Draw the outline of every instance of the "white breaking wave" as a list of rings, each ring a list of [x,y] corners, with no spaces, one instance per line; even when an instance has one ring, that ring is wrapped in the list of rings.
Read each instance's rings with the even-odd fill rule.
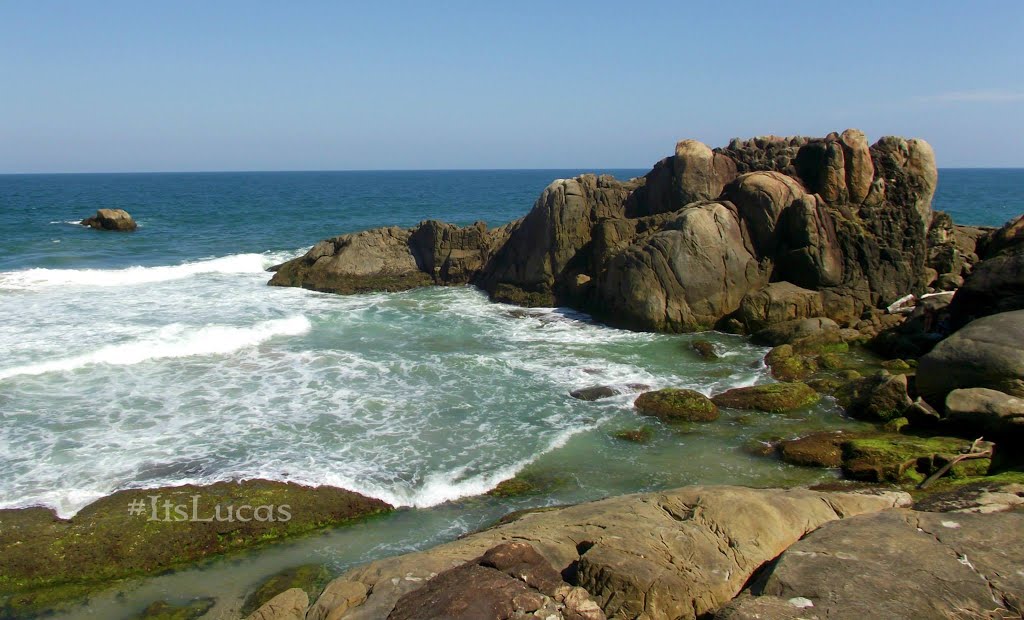
[[[295,336],[307,333],[311,328],[311,323],[305,316],[299,315],[288,318],[270,320],[248,327],[210,325],[190,330],[188,326],[181,324],[171,324],[160,329],[154,336],[127,343],[107,346],[87,354],[0,370],[0,381],[16,376],[69,371],[95,364],[132,365],[151,360],[232,353],[244,348],[258,345],[276,336]]]
[[[59,286],[82,286],[115,287],[178,280],[201,274],[223,273],[228,274],[263,272],[274,263],[276,257],[262,254],[251,253],[234,255],[171,266],[160,266],[148,267],[138,266],[120,269],[53,269],[39,268],[22,271],[0,273],[0,288],[19,290],[45,288]]]

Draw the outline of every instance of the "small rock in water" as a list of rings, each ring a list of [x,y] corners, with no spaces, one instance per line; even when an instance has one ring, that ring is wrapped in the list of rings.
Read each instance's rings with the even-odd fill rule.
[[[81,220],[81,224],[98,230],[129,231],[134,231],[138,226],[132,217],[127,211],[120,209],[99,209],[94,216]]]
[[[712,360],[720,358],[714,346],[710,341],[701,339],[691,342],[691,348],[702,358],[706,360]]]
[[[592,386],[571,391],[570,396],[579,400],[594,401],[619,395],[651,389],[649,385],[632,383],[623,385],[608,385]]]

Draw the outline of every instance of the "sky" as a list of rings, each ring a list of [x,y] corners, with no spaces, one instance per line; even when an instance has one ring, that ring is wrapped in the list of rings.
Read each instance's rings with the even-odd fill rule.
[[[856,126],[873,140],[891,134],[925,138],[935,147],[939,167],[1024,167],[1024,1],[965,1],[595,2],[340,2],[188,1],[68,2],[0,0],[0,173],[42,172],[521,168],[645,168],[673,151],[676,140],[691,137],[719,147],[731,138],[761,135],[818,135]]]

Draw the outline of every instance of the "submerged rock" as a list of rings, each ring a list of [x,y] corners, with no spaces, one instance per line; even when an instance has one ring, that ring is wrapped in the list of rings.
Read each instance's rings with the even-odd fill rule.
[[[196,620],[204,616],[215,604],[215,600],[211,598],[201,598],[182,605],[172,604],[164,600],[156,601],[147,606],[136,618],[136,620]]]
[[[636,429],[625,429],[617,431],[612,436],[620,440],[643,444],[647,443],[654,437],[654,430],[647,426]]]
[[[593,401],[650,389],[649,385],[634,383],[620,385],[606,385],[592,386],[571,391],[570,396],[577,399],[587,401]]]
[[[700,339],[702,340],[696,340],[691,343],[691,348],[702,358],[706,360],[714,360],[720,358],[715,348],[714,344],[707,340]]]
[[[707,422],[716,420],[719,414],[718,407],[704,395],[693,390],[669,388],[641,394],[633,404],[642,414],[654,416],[668,422],[678,421],[699,422]]]
[[[736,409],[753,410],[777,413],[797,410],[817,403],[820,399],[820,395],[804,383],[794,382],[790,383],[775,383],[732,389],[713,397],[712,401],[719,406]]]
[[[309,604],[309,598],[306,592],[300,588],[292,588],[278,594],[251,614],[246,616],[244,620],[304,620]]]
[[[325,565],[310,564],[289,568],[281,571],[265,580],[252,592],[246,598],[241,609],[241,615],[247,616],[263,606],[272,599],[283,592],[296,588],[303,590],[307,595],[309,600],[315,600],[322,592],[330,577]]]
[[[133,231],[137,229],[137,224],[132,217],[127,211],[120,209],[99,209],[96,214],[81,221],[81,225],[99,230],[122,231]]]

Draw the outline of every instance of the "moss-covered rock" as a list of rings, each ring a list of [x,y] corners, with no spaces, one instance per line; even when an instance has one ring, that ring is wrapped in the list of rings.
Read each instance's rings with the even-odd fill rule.
[[[769,367],[773,377],[782,381],[797,381],[805,379],[818,369],[816,361],[812,358],[796,354],[792,345],[784,344],[772,349],[765,357],[765,362]]]
[[[815,433],[799,438],[781,442],[779,446],[779,454],[783,461],[795,465],[803,466],[835,468],[841,466],[843,460],[842,455],[842,444],[857,435],[835,431],[824,431]]]
[[[247,616],[281,593],[293,588],[298,588],[304,590],[311,601],[315,601],[320,595],[331,576],[327,569],[324,565],[308,564],[286,569],[268,578],[247,596],[241,610],[241,616]]]
[[[942,437],[915,437],[903,435],[881,435],[877,436],[850,439],[842,444],[843,468],[844,474],[850,478],[872,482],[903,483],[919,483],[970,446],[970,442],[958,438]],[[952,475],[962,475],[972,471],[988,470],[988,459],[972,459],[958,465]]]
[[[651,427],[646,426],[635,429],[624,429],[614,432],[613,437],[620,440],[643,444],[650,442],[654,435],[654,431]]]
[[[898,433],[905,428],[909,426],[910,423],[907,417],[900,417],[887,421],[883,426],[883,430],[892,433]]]
[[[908,394],[908,383],[907,376],[903,374],[892,375],[884,370],[875,375],[852,382],[837,391],[835,395],[839,403],[851,417],[874,422],[884,422],[901,417],[913,403]]]
[[[153,602],[142,611],[135,619],[139,620],[196,620],[206,614],[215,605],[215,600],[211,598],[201,598],[182,605],[173,604],[163,600]]]
[[[896,358],[898,359],[885,360],[880,364],[882,368],[894,374],[904,374],[913,372],[914,368],[905,360]]]
[[[712,401],[702,394],[693,390],[672,388],[666,388],[642,394],[636,399],[634,405],[643,415],[651,415],[668,422],[679,421],[705,422],[717,420],[719,413],[718,408]]]
[[[511,478],[503,481],[485,494],[489,496],[504,498],[537,495],[549,492],[563,485],[565,480],[559,476],[548,473],[539,473],[527,471],[522,471]]]
[[[833,395],[843,387],[847,382],[841,379],[834,377],[817,377],[807,381],[806,384],[820,394]]]
[[[766,384],[732,389],[713,397],[712,401],[720,407],[726,407],[735,409],[754,410],[777,413],[797,410],[817,403],[821,396],[806,384],[797,382]]]
[[[841,355],[837,353],[828,352],[820,355],[816,358],[816,362],[819,368],[831,370],[840,370],[845,368],[847,364]]]
[[[714,346],[710,341],[701,339],[702,340],[696,340],[691,343],[691,348],[702,358],[706,360],[714,360],[719,358]]]
[[[338,488],[326,487],[315,488],[263,480],[239,482],[223,482],[205,486],[190,485],[158,489],[121,491],[88,505],[70,520],[60,519],[49,509],[37,508],[0,510],[0,615],[30,615],[59,607],[60,602],[82,597],[118,579],[153,574],[222,554],[392,510],[386,503]]]

